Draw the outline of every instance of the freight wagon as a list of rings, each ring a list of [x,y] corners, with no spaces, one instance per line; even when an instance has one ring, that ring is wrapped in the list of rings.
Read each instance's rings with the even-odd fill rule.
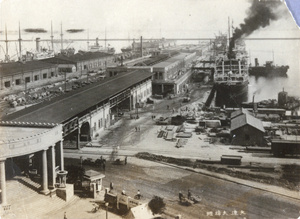
[[[285,140],[281,139],[279,140],[277,139],[275,140],[276,139],[272,140],[271,149],[272,152],[275,157],[282,157],[286,155],[286,154],[293,155],[299,155],[300,153],[300,141]]]

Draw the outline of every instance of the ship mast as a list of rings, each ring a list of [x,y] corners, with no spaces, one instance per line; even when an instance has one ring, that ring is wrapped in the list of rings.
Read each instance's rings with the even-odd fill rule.
[[[228,47],[230,44],[230,37],[231,39],[230,32],[230,17],[228,17]]]
[[[106,48],[106,27],[105,29],[105,50]]]
[[[87,30],[87,51],[89,51],[89,30]]]
[[[52,20],[51,22],[51,43],[52,51],[54,51],[54,46],[53,39],[54,35],[53,37],[53,33]]]
[[[61,37],[61,52],[63,49],[63,37],[62,26],[62,22],[61,25],[61,35],[60,33]]]
[[[19,53],[20,53],[19,58],[20,62],[22,59],[22,53],[21,40],[22,42],[21,36],[20,25],[20,21],[19,24],[19,40],[18,38],[19,44]]]
[[[5,37],[6,51],[5,58],[5,62],[8,62],[9,61],[8,48],[8,44],[7,31],[7,27],[5,23],[5,33],[6,39]]]

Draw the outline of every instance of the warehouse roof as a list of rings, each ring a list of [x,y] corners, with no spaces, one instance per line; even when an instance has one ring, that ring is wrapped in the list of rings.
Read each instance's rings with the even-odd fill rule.
[[[69,59],[69,57],[62,55],[58,55],[60,56],[57,56],[50,58],[42,60],[44,62],[55,64],[76,64],[76,62]]]
[[[233,119],[243,114],[247,114],[245,113],[252,115],[247,109],[242,108],[240,109],[239,109],[231,113],[231,117],[229,118]]]
[[[0,119],[3,121],[30,122],[41,123],[62,123],[67,120],[74,117],[83,112],[117,94],[127,89],[131,86],[141,81],[151,77],[153,74],[147,71],[135,70],[130,72],[124,73],[114,77],[90,85],[77,90],[72,91],[64,95],[62,95],[49,101],[44,101],[43,103],[35,105],[5,116],[0,115]]]
[[[113,55],[101,52],[82,52],[80,53],[76,53],[76,54],[69,57],[68,58],[73,61],[75,62],[89,60],[102,58],[107,57],[112,57]]]
[[[165,60],[162,62],[158,63],[154,65],[153,64],[153,68],[163,68],[171,65],[176,62],[183,60],[186,56],[191,55],[187,53],[181,53],[177,55],[169,58]]]
[[[247,114],[243,114],[239,116],[238,116],[231,120],[231,131],[232,131],[241,127],[246,126],[244,125],[249,125],[263,132],[265,132],[265,130],[264,128],[261,120],[257,119],[249,114],[245,113]]]
[[[19,62],[1,63],[0,66],[0,73],[1,77],[10,76],[15,74],[19,74],[23,72],[25,72],[42,69],[46,69],[56,67],[56,65],[50,63],[34,60],[36,61]]]

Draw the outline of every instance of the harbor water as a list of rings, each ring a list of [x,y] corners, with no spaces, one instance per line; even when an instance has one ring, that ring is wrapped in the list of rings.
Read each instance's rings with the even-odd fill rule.
[[[254,96],[255,101],[259,101],[269,99],[277,99],[278,93],[284,89],[290,96],[300,96],[300,63],[299,59],[300,55],[300,41],[298,40],[246,40],[246,46],[249,56],[249,64],[254,64],[254,58],[258,58],[260,65],[264,64],[267,61],[273,61],[273,56],[275,65],[288,65],[289,69],[287,73],[288,77],[286,78],[268,78],[251,76],[249,79],[248,92],[248,99],[244,101],[252,101]],[[87,50],[88,46],[94,45],[96,37],[99,37],[99,45],[105,46],[105,36],[104,32],[100,33],[89,33],[89,43],[86,41],[69,41],[66,39],[87,39],[87,32],[73,34],[65,32],[63,38],[67,40],[64,43],[64,48],[74,48],[75,51],[82,50]],[[41,40],[50,39],[50,35],[49,31],[46,33],[22,33],[22,39],[31,41],[22,41],[22,53],[24,54],[28,51],[34,51],[36,47],[35,40],[38,36]],[[131,36],[131,40],[115,41],[106,41],[106,46],[114,47],[117,53],[121,53],[121,48],[129,46],[132,42],[134,37],[137,42],[139,40],[139,36]],[[16,60],[18,55],[18,41],[8,43],[8,52],[11,58]],[[54,45],[54,51],[59,51],[61,47],[59,32],[57,31],[53,33],[55,42]],[[0,45],[0,59],[4,59],[5,47],[5,43],[1,40]],[[18,40],[18,32],[13,32],[8,35],[8,40]],[[40,46],[44,48],[51,49],[51,45],[50,41],[41,41]],[[129,36],[121,35],[115,35],[113,36],[109,33],[105,34],[107,38],[120,38],[125,39]],[[197,44],[197,41],[177,41],[177,45],[185,43]],[[2,34],[1,39],[4,40],[4,35]]]

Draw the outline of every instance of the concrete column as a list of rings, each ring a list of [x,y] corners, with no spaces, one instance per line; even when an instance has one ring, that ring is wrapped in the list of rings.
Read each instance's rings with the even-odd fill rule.
[[[4,206],[7,204],[6,189],[6,183],[5,166],[5,160],[0,160],[0,179],[1,199],[2,202],[1,205]]]
[[[60,150],[59,148],[60,152],[59,155],[60,153],[60,166],[62,172],[64,169],[64,160],[63,145],[63,141],[60,141]]]
[[[43,150],[42,153],[42,170],[43,168],[42,175],[42,191],[40,191],[44,194],[48,194],[49,193],[48,184],[48,178],[47,161],[47,150]]]
[[[130,100],[129,107],[130,112],[132,109],[132,96],[130,94],[129,102]]]
[[[77,149],[80,149],[80,124],[78,124],[78,129],[77,142]]]
[[[56,165],[55,158],[55,145],[54,145],[50,147],[51,157],[51,170],[50,168],[51,172],[51,183],[50,187],[53,188],[55,188],[56,178],[56,174],[55,169]]]

